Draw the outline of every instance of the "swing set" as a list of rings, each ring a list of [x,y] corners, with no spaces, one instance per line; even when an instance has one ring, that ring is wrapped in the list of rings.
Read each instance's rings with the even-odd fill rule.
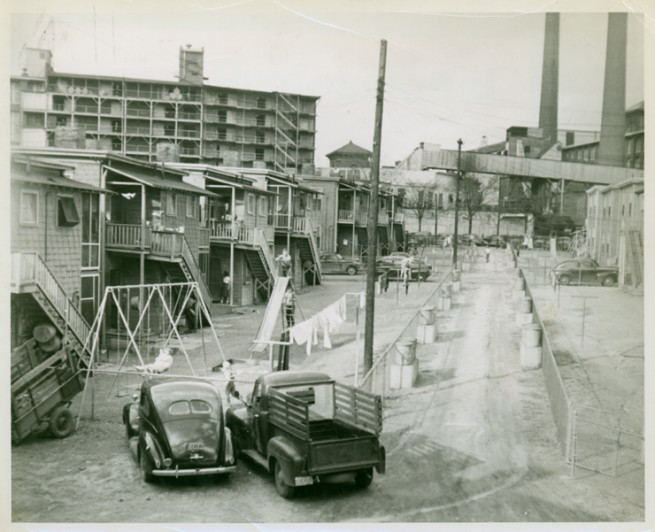
[[[90,376],[95,372],[115,374],[108,394],[114,389],[120,377],[124,377],[124,391],[117,395],[126,395],[129,375],[137,375],[141,380],[165,371],[168,376],[177,377],[206,378],[208,374],[207,356],[202,324],[208,324],[223,364],[226,359],[206,305],[196,282],[111,286],[106,287],[104,295],[84,346],[84,350],[90,352],[90,358],[86,366],[86,379],[80,407],[80,416]],[[192,330],[200,328],[203,353],[204,376],[197,376],[180,331],[180,327],[183,317]],[[101,338],[106,338],[109,326],[113,324],[115,317],[115,327],[112,331],[117,356],[115,369],[104,369],[99,367]],[[173,360],[167,356],[171,347],[176,347],[183,353],[191,375],[175,375],[168,372]],[[151,362],[151,352],[159,349],[160,356]],[[92,418],[96,395],[92,390]],[[152,333],[153,326],[158,330],[156,335]],[[105,354],[105,362],[109,362],[109,355]]]

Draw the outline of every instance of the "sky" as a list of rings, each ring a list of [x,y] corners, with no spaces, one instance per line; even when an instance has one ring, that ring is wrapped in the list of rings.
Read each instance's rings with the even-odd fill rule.
[[[177,72],[180,46],[204,47],[207,83],[226,87],[289,92],[319,96],[315,160],[318,167],[329,165],[325,155],[350,141],[372,150],[381,38],[388,41],[381,154],[382,165],[389,165],[408,156],[421,142],[437,143],[445,149],[457,149],[457,138],[463,139],[463,150],[479,147],[486,136],[488,144],[504,140],[506,128],[515,125],[534,127],[538,126],[545,11],[559,9],[559,2],[517,1],[500,11],[490,12],[488,3],[470,0],[464,13],[456,2],[407,0],[350,1],[294,0],[191,0],[187,2],[120,0],[95,2],[12,0],[8,3],[10,66],[12,75],[20,72],[21,51],[24,46],[52,48],[54,68],[56,72],[111,75],[173,81]],[[566,5],[595,12],[561,12],[560,24],[559,128],[597,130],[600,124],[608,10],[640,6],[601,0],[594,2],[571,2]],[[644,17],[629,15],[626,106],[644,100]]]

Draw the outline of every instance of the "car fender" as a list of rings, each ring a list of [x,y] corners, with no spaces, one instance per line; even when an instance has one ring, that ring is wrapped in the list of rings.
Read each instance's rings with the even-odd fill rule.
[[[286,438],[282,436],[275,436],[269,440],[267,447],[267,452],[269,471],[273,473],[272,462],[272,458],[280,463],[284,480],[291,486],[295,485],[295,477],[300,476],[304,468],[305,460],[295,445]]]
[[[150,457],[156,468],[160,468],[162,464],[164,457],[161,446],[157,440],[151,432],[146,431],[143,436],[143,448],[141,452],[146,452]]]

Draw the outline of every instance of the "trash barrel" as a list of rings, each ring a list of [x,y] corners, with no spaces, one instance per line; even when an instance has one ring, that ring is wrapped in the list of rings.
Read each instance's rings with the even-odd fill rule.
[[[529,297],[525,297],[519,301],[519,312],[527,314],[532,312],[532,299]]]
[[[55,327],[49,324],[42,324],[36,326],[33,331],[33,335],[40,350],[45,353],[53,353],[61,349],[61,340],[57,334]]]
[[[400,338],[394,345],[395,352],[394,363],[398,365],[409,365],[413,364],[416,358],[416,349],[417,339]]]
[[[541,339],[541,330],[540,325],[533,323],[523,325],[522,332],[522,340],[526,347],[539,347]]]
[[[435,323],[436,317],[435,311],[435,307],[431,306],[427,306],[420,309],[419,314],[419,325],[431,325]]]

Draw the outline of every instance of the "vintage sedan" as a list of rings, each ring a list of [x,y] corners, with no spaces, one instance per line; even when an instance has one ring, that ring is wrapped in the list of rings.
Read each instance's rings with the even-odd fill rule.
[[[342,274],[344,273],[352,276],[358,273],[362,266],[360,261],[356,259],[344,258],[341,254],[335,253],[330,253],[328,254],[324,254],[320,256],[321,267],[323,274]]]
[[[135,395],[133,403],[125,405],[123,409],[123,421],[131,448],[140,467],[143,480],[151,483],[155,477],[178,477],[232,473],[237,469],[230,430],[225,425],[221,399],[218,390],[208,382],[186,378],[166,378],[154,377],[142,383],[140,394]]]
[[[392,255],[382,257],[376,261],[376,272],[380,274],[388,271],[388,279],[392,280],[396,280],[400,279],[402,266],[403,261],[407,260],[407,257]],[[422,259],[418,259],[414,257],[409,257],[410,280],[419,280],[424,281],[432,274],[432,267],[424,262]]]
[[[505,239],[501,236],[497,235],[489,235],[491,236],[484,237],[477,241],[476,244],[477,246],[490,247],[505,247],[506,243]]]
[[[553,279],[555,283],[563,285],[576,284],[583,285],[590,284],[608,286],[612,286],[617,283],[618,275],[618,268],[614,267],[601,267],[595,260],[586,258],[565,260],[555,266],[552,271]]]

